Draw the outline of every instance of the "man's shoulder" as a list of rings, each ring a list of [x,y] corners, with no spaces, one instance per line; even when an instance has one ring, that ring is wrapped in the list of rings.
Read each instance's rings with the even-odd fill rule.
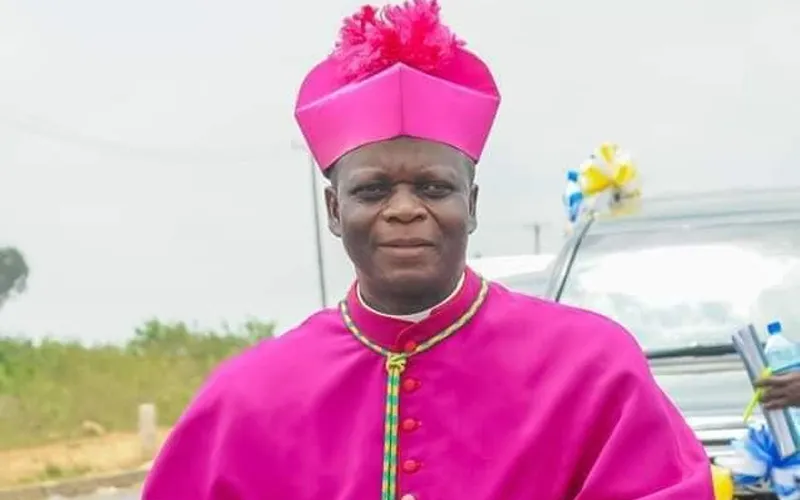
[[[297,325],[275,337],[264,339],[222,362],[214,369],[206,381],[206,387],[213,388],[215,393],[232,397],[239,395],[249,395],[259,389],[269,389],[270,385],[285,381],[286,377],[303,370],[303,366],[307,361],[320,358],[325,350],[328,340],[335,339],[343,328],[336,309],[326,309],[311,315]]]
[[[651,384],[650,372],[646,357],[635,337],[624,327],[612,319],[595,312],[512,291],[498,286],[486,312],[489,334],[505,341],[492,343],[506,358],[517,359],[519,365],[529,366],[538,373],[542,365],[548,365],[547,373],[560,383],[568,383],[572,387],[593,391],[599,388],[609,388],[618,383]]]
[[[535,343],[550,343],[555,342],[566,348],[573,345],[603,351],[611,352],[617,349],[632,350],[641,353],[641,349],[633,336],[627,329],[614,320],[596,312],[511,290],[499,284],[492,284],[492,296],[487,313],[491,321],[505,324],[511,330],[530,337]]]

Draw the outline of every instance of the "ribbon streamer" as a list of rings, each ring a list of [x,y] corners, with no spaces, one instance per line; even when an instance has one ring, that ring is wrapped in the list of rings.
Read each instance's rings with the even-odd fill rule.
[[[751,418],[756,408],[760,402],[763,395],[764,389],[760,387],[755,390],[753,395],[744,412],[743,417],[744,422],[748,422]],[[768,378],[772,373],[771,368],[765,367],[761,375],[761,379]]]
[[[570,223],[574,223],[583,214],[584,204],[584,195],[581,189],[579,181],[579,172],[571,169],[567,174],[567,185],[564,197],[564,202],[566,206],[568,218]]]
[[[639,177],[638,172],[629,154],[623,151],[615,143],[603,143],[595,151],[588,160],[583,163],[578,170],[569,170],[567,174],[567,183],[563,199],[569,222],[574,223],[586,214],[594,212],[600,197],[607,198],[605,203],[611,212],[619,212],[625,202],[640,196],[640,190],[638,184]]]

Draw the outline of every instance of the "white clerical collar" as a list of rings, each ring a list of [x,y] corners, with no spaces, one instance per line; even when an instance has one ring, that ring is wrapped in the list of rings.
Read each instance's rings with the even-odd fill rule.
[[[463,273],[452,293],[438,304],[434,306],[419,312],[406,315],[392,315],[380,312],[367,305],[361,294],[359,285],[356,283],[356,290],[358,299],[362,307],[375,314],[383,317],[416,323],[428,318],[433,310],[452,299],[460,290],[464,284],[466,273]]]

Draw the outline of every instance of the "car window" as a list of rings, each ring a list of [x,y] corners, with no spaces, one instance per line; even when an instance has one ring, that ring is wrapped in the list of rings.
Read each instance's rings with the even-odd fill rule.
[[[800,339],[800,223],[783,221],[778,223],[729,224],[717,226],[694,225],[614,234],[587,234],[567,279],[561,301],[601,313],[621,323],[634,334],[645,349],[658,349],[700,344],[729,342],[733,330],[751,321],[762,329],[770,321],[781,320],[788,336]]]

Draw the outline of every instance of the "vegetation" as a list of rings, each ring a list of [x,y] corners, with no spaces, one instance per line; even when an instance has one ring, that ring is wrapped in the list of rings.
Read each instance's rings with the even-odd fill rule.
[[[38,343],[22,339],[0,337],[0,450],[29,446],[84,436],[88,433],[131,431],[136,429],[138,404],[155,402],[160,426],[172,425],[201,383],[220,361],[273,334],[274,324],[253,320],[234,330],[226,326],[219,331],[197,331],[182,323],[165,324],[153,319],[136,330],[132,339],[124,345],[86,346],[79,343],[48,340]]]
[[[20,251],[13,247],[0,247],[0,308],[10,298],[17,294],[22,293],[25,289],[29,272],[29,268],[24,257]]]

